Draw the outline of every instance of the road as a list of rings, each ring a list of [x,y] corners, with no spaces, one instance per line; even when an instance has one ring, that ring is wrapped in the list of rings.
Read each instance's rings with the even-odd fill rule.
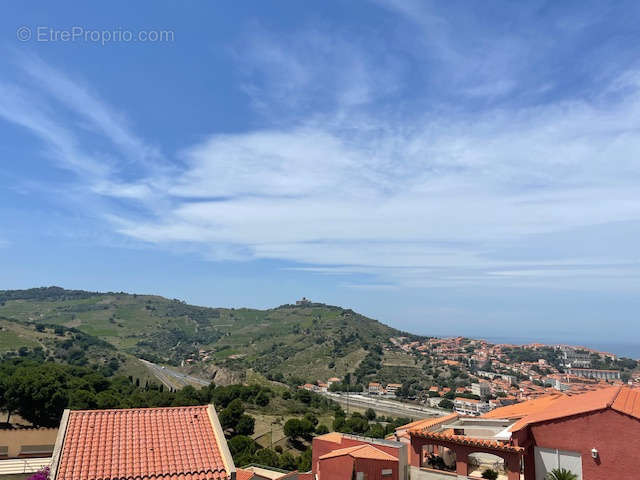
[[[372,408],[376,411],[388,415],[407,417],[416,419],[447,415],[450,412],[440,409],[432,408],[390,400],[386,398],[377,398],[354,393],[349,394],[348,399],[346,394],[341,394],[329,392],[321,393],[344,406],[348,403],[351,407],[363,409]],[[166,387],[174,389],[180,389],[187,385],[191,385],[197,387],[208,386],[212,381],[185,374],[165,366],[161,366],[145,360],[139,359]]]
[[[158,365],[148,361],[140,359],[140,360],[167,388],[180,389],[187,385],[191,385],[195,387],[199,387],[208,386],[211,382],[211,381],[185,374],[167,367]]]
[[[423,418],[428,418],[436,416],[443,416],[451,413],[441,409],[432,408],[386,399],[371,397],[358,394],[349,394],[348,403],[350,406],[358,408],[373,408],[375,411],[396,416],[408,417],[416,419]],[[347,395],[329,392],[321,393],[329,397],[343,406],[347,406]]]

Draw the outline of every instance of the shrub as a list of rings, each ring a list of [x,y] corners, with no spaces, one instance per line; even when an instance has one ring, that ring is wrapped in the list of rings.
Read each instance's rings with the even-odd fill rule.
[[[496,480],[498,477],[498,472],[494,470],[490,469],[485,469],[482,474],[482,478],[490,480]]]

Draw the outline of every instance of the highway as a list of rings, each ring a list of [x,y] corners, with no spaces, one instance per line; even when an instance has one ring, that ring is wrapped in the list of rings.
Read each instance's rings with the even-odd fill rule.
[[[417,419],[448,415],[449,411],[401,402],[387,399],[371,397],[354,393],[350,393],[348,397],[348,402],[349,406],[361,409],[371,408],[378,412],[389,415],[407,417]],[[347,404],[347,395],[344,393],[340,394],[331,392],[323,392],[322,394],[341,404],[345,408]]]
[[[184,386],[191,385],[195,387],[199,387],[208,386],[211,382],[211,381],[185,374],[172,369],[170,367],[160,366],[151,362],[141,359],[140,360],[151,372],[159,380],[168,388],[179,389],[183,388]]]
[[[321,394],[326,396],[346,407],[348,402],[350,407],[361,409],[373,408],[377,412],[398,417],[406,417],[416,419],[447,415],[450,412],[440,409],[405,403],[398,401],[362,395],[357,393],[350,393],[348,399],[345,393],[322,392]],[[187,385],[197,387],[208,386],[211,381],[182,373],[166,366],[161,366],[145,360],[139,359],[165,387],[172,389],[180,389]]]

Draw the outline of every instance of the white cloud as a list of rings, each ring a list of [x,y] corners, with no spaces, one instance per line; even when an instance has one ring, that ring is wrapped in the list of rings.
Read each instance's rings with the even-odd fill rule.
[[[467,114],[451,110],[413,114],[364,106],[387,91],[373,81],[370,60],[356,44],[316,63],[295,48],[288,50],[271,38],[245,59],[268,78],[253,91],[257,99],[292,107],[303,120],[239,134],[214,135],[182,151],[181,166],[168,168],[155,149],[134,134],[118,114],[87,89],[38,61],[25,64],[28,73],[48,99],[47,108],[40,107],[21,89],[0,86],[0,115],[38,134],[61,162],[82,175],[90,194],[119,200],[119,204],[100,212],[118,232],[131,238],[173,248],[198,249],[206,258],[239,260],[274,259],[295,262],[321,273],[365,275],[372,278],[366,289],[402,285],[414,287],[487,284],[567,287],[567,279],[580,288],[637,277],[639,271],[631,237],[616,236],[610,248],[571,248],[587,239],[594,244],[602,231],[629,231],[629,225],[640,220],[638,132],[634,127],[640,115],[640,92],[631,71],[615,86],[603,86],[603,97],[522,108],[494,108]],[[96,153],[87,148],[84,135],[54,121],[57,104],[89,124],[113,145],[113,151]],[[355,66],[328,86],[336,89],[325,112],[309,109],[318,75],[329,77],[345,65]],[[333,39],[327,46],[314,37],[305,43],[317,53],[339,51]],[[497,92],[478,90],[477,95],[493,95]],[[129,162],[135,162],[134,176],[127,167]]]
[[[491,111],[480,116],[410,119],[403,128],[378,122],[373,134],[354,116],[350,131],[341,127],[350,122],[313,122],[302,128],[213,137],[187,152],[187,169],[168,189],[176,202],[157,219],[129,223],[121,231],[136,238],[160,243],[193,242],[209,249],[211,245],[240,245],[244,258],[282,259],[305,264],[325,265],[325,271],[343,273],[341,265],[349,265],[353,273],[363,272],[407,285],[421,285],[494,282],[521,277],[551,280],[567,277],[604,278],[606,270],[570,266],[625,261],[633,263],[639,259],[593,250],[574,255],[565,248],[563,260],[531,258],[526,244],[543,236],[564,235],[574,242],[582,242],[580,228],[595,226],[589,235],[618,228],[610,222],[632,222],[640,219],[640,197],[636,196],[640,165],[636,155],[638,138],[627,122],[639,114],[637,90],[620,102],[604,107],[580,101],[516,111]],[[500,258],[501,249],[520,251],[520,258]],[[551,265],[556,269],[528,268],[525,275],[515,274],[524,266]],[[636,276],[637,268],[619,270],[622,276]]]

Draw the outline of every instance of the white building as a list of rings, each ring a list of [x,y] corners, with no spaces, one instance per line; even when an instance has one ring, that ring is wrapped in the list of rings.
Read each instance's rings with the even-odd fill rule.
[[[492,408],[490,404],[476,399],[472,399],[457,397],[454,401],[454,409],[458,414],[466,415],[479,416],[490,411]]]
[[[476,395],[482,398],[487,398],[490,394],[490,386],[488,382],[484,381],[479,381],[481,382],[471,384],[471,390],[472,394]]]

